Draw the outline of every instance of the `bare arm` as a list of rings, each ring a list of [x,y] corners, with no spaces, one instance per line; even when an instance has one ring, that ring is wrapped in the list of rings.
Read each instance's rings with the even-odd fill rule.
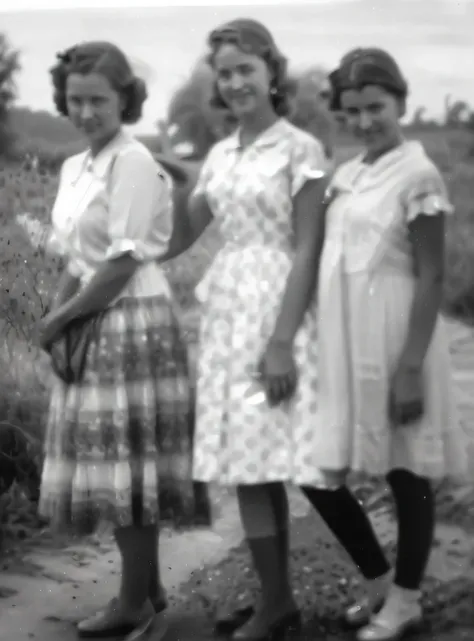
[[[206,197],[202,194],[192,196],[192,187],[188,185],[182,186],[175,186],[173,194],[174,213],[173,230],[167,251],[164,256],[160,258],[160,262],[165,262],[178,256],[186,251],[200,238],[213,219],[213,215],[208,204]]]
[[[416,283],[412,307],[410,313],[409,330],[401,358],[403,362],[416,368],[422,365],[432,338],[441,304],[444,269],[444,241],[445,215],[441,213],[437,215],[418,215],[409,226],[409,237],[412,246],[415,263]]]
[[[157,155],[156,158],[172,177],[174,182],[173,197],[173,211],[174,215],[173,230],[168,249],[163,257],[160,257],[160,263],[176,257],[189,249],[201,236],[212,221],[213,216],[206,197],[203,193],[193,194],[199,178],[203,163],[186,162],[172,156]]]
[[[60,310],[62,320],[65,325],[74,319],[102,311],[107,308],[110,304],[122,291],[134,274],[139,264],[130,254],[125,254],[104,263],[97,271],[86,287],[63,304]]]
[[[70,273],[66,267],[62,272],[54,294],[51,301],[51,310],[55,310],[59,308],[75,294],[79,288],[80,283],[80,279]]]
[[[285,291],[279,314],[271,341],[282,344],[292,344],[294,339],[312,299],[315,295],[319,263],[324,242],[326,207],[324,203],[324,196],[328,182],[326,178],[315,180],[308,180],[294,199],[295,238],[296,245],[294,262],[287,280]]]

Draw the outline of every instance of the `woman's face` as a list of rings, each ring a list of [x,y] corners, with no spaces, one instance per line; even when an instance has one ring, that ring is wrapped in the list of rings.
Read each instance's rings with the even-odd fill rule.
[[[119,93],[113,89],[106,77],[97,73],[82,74],[78,73],[72,73],[67,77],[66,92],[66,98],[68,115],[72,123],[81,131],[91,144],[97,145],[113,137],[118,131],[121,125],[121,115],[123,107],[123,100]]]
[[[368,85],[360,90],[352,89],[343,91],[341,95],[341,105],[345,120],[349,128],[357,138],[361,140],[369,152],[376,154],[382,153],[397,145],[402,137],[399,121],[404,112],[404,103],[381,87],[374,85]]]
[[[269,70],[265,61],[256,55],[244,52],[235,45],[231,44],[222,44],[214,56],[214,67],[218,90],[223,100],[238,120],[244,118],[268,107],[270,103],[270,96],[271,80]]]

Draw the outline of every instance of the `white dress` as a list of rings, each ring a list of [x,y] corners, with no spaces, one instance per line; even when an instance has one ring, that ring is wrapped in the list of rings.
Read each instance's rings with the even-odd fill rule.
[[[453,213],[440,175],[418,142],[405,142],[370,166],[363,164],[362,155],[342,165],[331,180],[332,203],[327,211],[327,229],[320,270],[318,299],[319,359],[320,371],[317,464],[322,469],[334,471],[354,470],[383,475],[392,468],[403,468],[428,477],[440,478],[446,475],[463,476],[467,471],[466,443],[454,401],[446,322],[440,314],[423,368],[425,413],[416,424],[404,427],[390,425],[388,414],[389,382],[406,339],[415,288],[414,266],[408,235],[408,223],[421,214]]]
[[[318,480],[318,472],[312,463],[312,451],[315,445],[314,427],[318,412],[317,399],[318,376],[316,312],[314,305],[309,309],[296,338],[296,358],[299,369],[298,391],[290,404],[271,409],[266,402],[252,404],[245,394],[275,324],[293,259],[292,200],[306,180],[321,177],[326,170],[326,160],[320,142],[281,118],[245,150],[239,149],[239,135],[234,135],[217,144],[211,151],[201,173],[196,192],[206,195],[213,213],[219,222],[225,244],[195,292],[203,304],[198,356],[197,413],[194,453],[194,479],[207,482],[214,481],[224,484],[254,484],[275,481],[293,481],[298,484],[312,484]]]

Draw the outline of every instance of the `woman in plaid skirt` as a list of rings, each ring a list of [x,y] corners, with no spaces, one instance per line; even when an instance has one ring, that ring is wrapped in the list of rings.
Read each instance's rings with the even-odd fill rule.
[[[143,81],[135,77],[124,54],[112,44],[99,42],[80,44],[59,55],[57,64],[52,70],[56,107],[86,136],[88,151],[66,159],[61,171],[59,188],[52,215],[53,241],[67,262],[51,312],[42,320],[41,337],[43,348],[49,349],[72,320],[96,313],[99,327],[87,350],[85,370],[79,383],[68,384],[56,379],[52,394],[46,440],[40,504],[40,512],[58,527],[69,527],[81,533],[91,532],[100,521],[107,520],[115,526],[115,536],[122,560],[122,578],[119,596],[96,615],[78,625],[80,636],[106,637],[131,632],[167,606],[159,581],[157,550],[159,491],[163,482],[178,490],[185,506],[192,493],[189,419],[191,404],[186,351],[174,313],[170,288],[157,259],[166,252],[172,229],[172,207],[169,180],[144,146],[123,131],[122,125],[138,122],[147,93]]]

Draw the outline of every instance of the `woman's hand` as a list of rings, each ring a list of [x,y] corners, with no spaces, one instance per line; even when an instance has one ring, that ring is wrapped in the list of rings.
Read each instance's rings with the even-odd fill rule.
[[[421,418],[424,412],[423,384],[422,373],[422,367],[417,365],[409,364],[402,359],[399,364],[392,379],[390,392],[389,407],[390,418],[395,426],[404,426],[414,422]]]
[[[258,369],[262,383],[265,389],[268,401],[271,406],[275,406],[282,402],[291,398],[295,391],[297,383],[297,371],[293,353],[293,344],[274,341],[270,340],[262,357]]]
[[[58,339],[66,326],[67,322],[62,313],[61,308],[52,311],[42,318],[39,324],[39,336],[40,346],[47,351],[51,345]]]

